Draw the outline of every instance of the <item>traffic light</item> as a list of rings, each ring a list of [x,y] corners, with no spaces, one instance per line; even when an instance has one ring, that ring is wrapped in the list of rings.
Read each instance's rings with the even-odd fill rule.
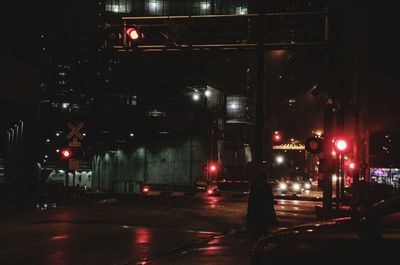
[[[350,163],[349,161],[348,167],[350,170],[354,170],[356,167],[355,163],[352,161]]]
[[[323,150],[323,140],[320,138],[312,136],[312,137],[307,138],[305,142],[305,148],[309,153],[316,154],[321,153]]]
[[[69,159],[71,158],[73,154],[71,150],[72,149],[66,148],[61,151],[61,155],[63,159]]]
[[[274,131],[274,132],[272,136],[272,140],[276,143],[278,143],[282,141],[282,136],[280,132],[278,131]]]
[[[133,26],[135,27],[128,27],[125,31],[129,47],[130,46],[134,46],[138,43],[144,38],[144,34],[142,32],[139,27]]]
[[[350,150],[350,142],[346,139],[342,137],[340,137],[334,140],[334,147],[335,151],[339,154],[344,154],[349,152]]]
[[[217,173],[218,169],[218,165],[216,163],[212,162],[208,165],[208,170],[210,174],[214,174]]]

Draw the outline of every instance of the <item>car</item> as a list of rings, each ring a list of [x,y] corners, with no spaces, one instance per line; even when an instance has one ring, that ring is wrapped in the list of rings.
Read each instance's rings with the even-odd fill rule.
[[[311,190],[312,188],[312,182],[309,180],[304,180],[306,181],[302,181],[302,189],[305,190]]]
[[[276,264],[288,264],[294,262],[298,264],[306,263],[310,264],[322,264],[327,262],[330,264],[334,262],[344,264],[356,261],[357,264],[366,261],[378,260],[381,262],[385,260],[398,259],[398,252],[400,248],[400,195],[389,199],[383,200],[364,210],[359,211],[350,216],[337,218],[314,222],[282,229],[276,231],[259,239],[255,244],[252,250],[251,257],[251,265]]]
[[[279,182],[278,187],[279,190],[282,195],[291,194],[297,195],[302,193],[302,185],[300,181],[288,179],[284,179]]]
[[[210,184],[206,186],[206,194],[209,196],[220,196],[221,194],[221,192],[218,186],[219,185],[214,184]]]

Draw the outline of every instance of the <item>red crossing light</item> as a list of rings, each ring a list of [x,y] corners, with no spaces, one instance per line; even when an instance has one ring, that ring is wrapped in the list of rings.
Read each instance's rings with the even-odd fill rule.
[[[69,149],[63,149],[61,152],[62,158],[67,159],[71,158],[72,154],[72,151]]]
[[[126,30],[126,32],[127,36],[132,44],[137,42],[143,39],[144,36],[142,32],[136,27],[131,27]]]

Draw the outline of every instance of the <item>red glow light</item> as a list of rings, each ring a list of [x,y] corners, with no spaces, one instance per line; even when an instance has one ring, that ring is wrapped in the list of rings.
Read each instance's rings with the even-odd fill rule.
[[[138,29],[134,28],[128,28],[127,31],[126,31],[129,38],[134,41],[139,40],[141,38],[141,34]]]
[[[66,150],[62,150],[61,155],[62,153],[63,158],[70,158],[72,154],[73,153],[69,150],[65,149]]]
[[[142,188],[143,193],[146,193],[150,191],[149,187],[143,187],[143,190]]]

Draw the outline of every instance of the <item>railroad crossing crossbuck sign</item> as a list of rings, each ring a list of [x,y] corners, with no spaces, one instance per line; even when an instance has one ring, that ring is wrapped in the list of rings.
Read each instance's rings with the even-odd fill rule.
[[[68,139],[75,138],[79,138],[81,141],[84,137],[80,131],[84,126],[84,124],[85,123],[81,122],[76,126],[75,126],[70,122],[66,125],[71,129],[70,133],[65,137]]]

